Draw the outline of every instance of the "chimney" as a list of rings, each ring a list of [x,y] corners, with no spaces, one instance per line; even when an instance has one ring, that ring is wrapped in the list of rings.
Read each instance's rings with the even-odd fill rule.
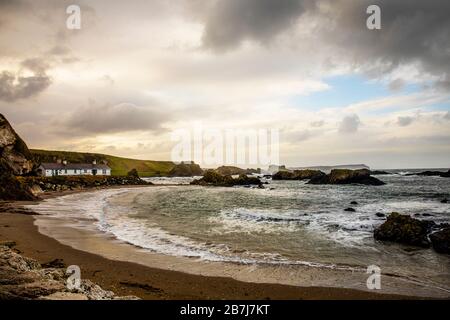
[[[98,164],[96,163],[98,162],[94,159],[92,163],[94,165]]]
[[[64,160],[62,161],[63,165],[67,165],[67,160]]]

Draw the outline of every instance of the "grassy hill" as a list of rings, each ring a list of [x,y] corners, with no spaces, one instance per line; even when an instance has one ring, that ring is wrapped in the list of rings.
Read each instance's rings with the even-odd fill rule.
[[[32,156],[37,163],[46,162],[54,162],[58,159],[66,160],[71,163],[90,163],[96,159],[98,164],[105,160],[112,171],[112,175],[126,175],[131,169],[135,168],[141,177],[162,176],[166,176],[174,168],[175,164],[169,161],[162,161],[142,160],[130,159],[102,154],[75,152],[38,150],[31,149]]]

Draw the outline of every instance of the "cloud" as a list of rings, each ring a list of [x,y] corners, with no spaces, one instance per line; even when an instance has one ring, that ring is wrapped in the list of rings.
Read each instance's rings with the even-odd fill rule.
[[[450,120],[450,111],[448,111],[444,116],[443,118],[446,120]]]
[[[253,40],[263,43],[268,42],[280,33],[294,24],[296,20],[305,10],[304,1],[296,0],[286,0],[282,1],[276,0],[220,0],[215,2],[210,11],[206,20],[203,38],[203,43],[205,47],[220,51],[228,50],[236,47],[246,40]]]
[[[159,106],[150,107],[139,106],[129,103],[122,103],[115,105],[96,105],[92,104],[88,107],[82,108],[71,113],[61,120],[56,120],[56,124],[60,132],[64,133],[64,129],[69,134],[75,133],[80,135],[112,133],[145,130],[152,130],[154,131],[162,129],[161,124],[169,119],[169,117],[155,108],[162,108]]]
[[[13,102],[17,100],[23,99],[35,96],[44,90],[51,84],[51,80],[48,76],[44,75],[40,75],[27,77],[18,76],[4,70],[0,75],[0,100],[8,102]]]
[[[311,126],[314,127],[322,127],[325,123],[325,121],[321,120],[319,121],[315,121],[310,123]]]
[[[436,87],[450,90],[450,55],[449,51],[450,23],[448,16],[450,9],[450,2],[438,0],[410,0],[407,4],[402,0],[378,0],[376,4],[381,8],[382,30],[369,30],[366,26],[367,15],[366,10],[369,5],[374,4],[372,0],[351,1],[345,0],[288,0],[284,1],[272,0],[216,0],[212,9],[208,10],[204,22],[203,45],[218,52],[227,51],[238,48],[246,41],[267,45],[278,35],[287,34],[291,36],[290,41],[299,43],[299,48],[313,44],[318,44],[319,48],[327,46],[333,54],[356,70],[364,72],[369,77],[382,78],[401,66],[414,64],[421,71],[434,76]],[[396,79],[388,86],[394,90],[402,89],[405,80]],[[305,28],[312,31],[306,34],[301,32],[299,38],[294,37],[297,31]]]
[[[353,133],[357,132],[357,131],[361,123],[359,118],[356,114],[344,117],[339,126],[339,132],[345,134]]]
[[[402,90],[405,85],[405,81],[402,79],[396,79],[392,81],[388,84],[389,90],[394,91],[394,92]]]
[[[408,116],[402,116],[397,118],[397,124],[400,126],[404,127],[410,125],[415,119],[415,118]]]

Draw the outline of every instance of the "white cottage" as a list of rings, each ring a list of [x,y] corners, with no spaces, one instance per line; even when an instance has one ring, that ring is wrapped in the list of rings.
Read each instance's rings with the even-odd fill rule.
[[[60,163],[43,163],[39,166],[38,171],[42,176],[69,176],[92,175],[104,175],[111,176],[111,168],[105,164],[97,164],[95,160],[92,164],[80,163],[68,163],[64,161]]]

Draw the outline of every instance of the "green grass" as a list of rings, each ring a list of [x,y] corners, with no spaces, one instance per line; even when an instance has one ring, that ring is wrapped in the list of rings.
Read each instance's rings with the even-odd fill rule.
[[[102,154],[74,152],[38,150],[30,149],[31,152],[35,161],[39,163],[44,162],[54,162],[58,159],[66,160],[71,163],[92,163],[93,160],[97,160],[97,163],[101,163],[102,161],[106,161],[108,165],[112,170],[112,175],[122,176],[127,174],[131,169],[135,168],[141,177],[166,176],[170,170],[174,167],[175,163],[168,161],[141,160],[124,158]]]

